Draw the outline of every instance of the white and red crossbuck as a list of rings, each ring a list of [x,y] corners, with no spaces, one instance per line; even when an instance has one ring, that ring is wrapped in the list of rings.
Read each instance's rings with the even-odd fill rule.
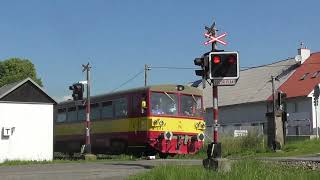
[[[224,41],[221,39],[227,35],[227,33],[224,33],[216,37],[215,36],[208,33],[203,34],[206,35],[204,36],[211,39],[207,41],[203,44],[206,45],[207,45],[211,43],[218,42],[224,45],[225,45],[228,43]]]

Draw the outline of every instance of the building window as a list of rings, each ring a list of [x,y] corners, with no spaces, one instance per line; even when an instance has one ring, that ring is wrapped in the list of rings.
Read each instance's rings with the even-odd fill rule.
[[[315,78],[319,77],[320,73],[320,71],[318,71],[314,73],[311,78]]]
[[[97,103],[95,104],[91,104],[91,108],[90,117],[92,120],[96,120],[100,119],[100,111],[99,104]]]
[[[298,103],[296,102],[294,102],[294,111],[295,113],[298,112]]]
[[[83,106],[78,106],[78,121],[82,121],[86,120],[86,106],[85,105]]]
[[[113,118],[113,107],[112,103],[113,105],[112,101],[107,101],[109,102],[103,102],[102,105],[102,113],[101,111],[102,115],[102,118],[106,118],[108,119]]]
[[[302,80],[306,79],[306,78],[309,74],[310,73],[306,73],[299,79]]]
[[[67,118],[67,116],[66,109],[58,109],[57,117],[56,122],[61,123],[61,122],[65,122]]]
[[[77,114],[76,107],[70,107],[69,109],[68,107],[67,120],[69,122],[76,122],[77,120]]]

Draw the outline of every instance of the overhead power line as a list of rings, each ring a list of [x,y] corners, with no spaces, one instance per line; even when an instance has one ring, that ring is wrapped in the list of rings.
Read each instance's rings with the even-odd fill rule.
[[[113,92],[125,85],[133,80],[145,71],[143,70],[142,70],[129,79],[116,88],[111,91],[112,92]]]
[[[185,67],[167,66],[149,66],[147,67],[151,69],[147,69],[149,70],[154,69],[163,69],[184,70],[196,70],[199,68],[191,67]],[[293,66],[293,64],[291,65],[271,65],[253,66],[243,66],[239,68],[241,69],[247,69],[263,67],[288,67]],[[116,88],[111,91],[112,92],[116,91],[117,90],[133,80],[145,71],[145,69],[144,69],[140,71],[132,77],[120,85]],[[320,66],[320,63],[303,63],[305,64],[301,64],[301,66],[304,65],[312,65],[319,64]]]

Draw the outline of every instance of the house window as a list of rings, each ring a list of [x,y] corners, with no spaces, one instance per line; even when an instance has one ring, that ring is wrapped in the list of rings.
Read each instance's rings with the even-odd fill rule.
[[[318,71],[314,73],[311,78],[315,78],[319,77],[320,73],[320,71]]]
[[[300,80],[304,80],[309,74],[310,73],[305,73],[300,79]]]

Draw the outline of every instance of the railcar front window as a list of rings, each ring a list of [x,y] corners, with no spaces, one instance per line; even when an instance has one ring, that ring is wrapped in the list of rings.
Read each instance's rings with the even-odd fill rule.
[[[202,108],[201,97],[192,95],[182,95],[181,98],[181,112],[183,116],[201,117],[202,115]]]
[[[153,92],[151,95],[151,113],[154,115],[177,115],[178,113],[178,98],[176,94],[172,94],[164,92]]]

